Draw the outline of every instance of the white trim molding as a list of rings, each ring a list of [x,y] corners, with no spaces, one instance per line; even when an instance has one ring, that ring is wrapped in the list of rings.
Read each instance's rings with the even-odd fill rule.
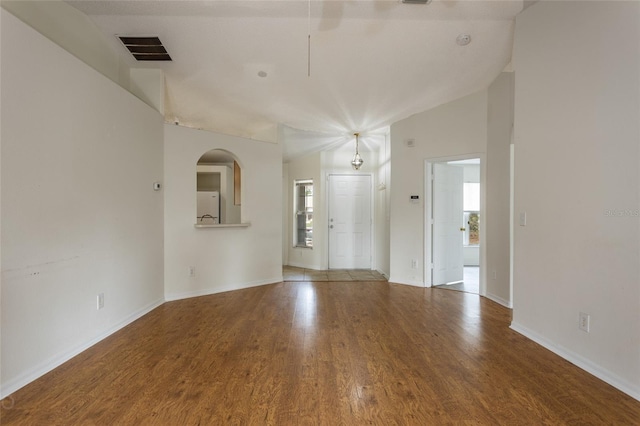
[[[240,290],[265,285],[275,284],[283,282],[283,277],[281,276],[275,278],[266,280],[262,280],[246,283],[240,283],[227,285],[220,287],[191,291],[188,292],[172,293],[165,294],[166,301],[173,301],[215,294],[236,290]]]
[[[616,375],[574,352],[552,342],[533,331],[519,324],[512,322],[510,328],[515,331],[535,342],[573,364],[614,387],[639,401],[640,401],[640,388],[629,382],[625,379]]]
[[[4,398],[63,364],[111,335],[162,305],[165,301],[161,299],[154,302],[144,307],[123,319],[123,320],[87,342],[72,349],[59,354],[34,367],[18,377],[3,384],[0,393],[0,398]]]

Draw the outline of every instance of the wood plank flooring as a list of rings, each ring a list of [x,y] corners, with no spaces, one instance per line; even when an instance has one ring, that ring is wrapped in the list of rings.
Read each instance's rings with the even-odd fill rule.
[[[6,425],[399,425],[484,424],[488,425],[639,424],[640,403],[509,329],[511,311],[477,295],[396,285],[385,282],[288,282],[167,303],[2,401],[0,424]]]

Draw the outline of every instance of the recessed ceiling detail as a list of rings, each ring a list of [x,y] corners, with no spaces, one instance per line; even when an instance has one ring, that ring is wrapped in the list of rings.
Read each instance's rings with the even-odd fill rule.
[[[181,125],[252,139],[283,144],[283,157],[291,159],[328,149],[344,150],[344,155],[353,156],[353,132],[360,131],[359,148],[367,161],[369,151],[384,145],[389,126],[396,122],[488,87],[511,60],[515,17],[522,9],[522,0],[494,1],[433,1],[427,5],[408,5],[399,0],[341,0],[321,1],[245,0],[223,1],[217,0],[181,1],[65,0],[89,17],[117,49],[122,49],[121,41],[112,35],[158,35],[171,56],[181,55],[168,66],[169,62],[135,62],[139,65],[162,66],[166,84],[165,115],[172,123],[177,116]],[[473,41],[466,47],[457,46],[455,39],[460,33],[469,34]],[[313,38],[309,58],[308,34]],[[309,78],[308,58],[313,68]]]
[[[147,37],[125,36],[118,36],[118,37],[124,45],[131,53],[137,61],[171,61],[172,59],[158,37]]]

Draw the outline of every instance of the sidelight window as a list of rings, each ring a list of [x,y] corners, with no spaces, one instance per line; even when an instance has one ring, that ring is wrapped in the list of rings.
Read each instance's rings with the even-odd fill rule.
[[[309,248],[313,247],[313,180],[295,180],[294,185],[295,215],[295,228],[294,245],[297,247],[304,247]]]
[[[463,192],[464,225],[465,231],[463,235],[464,245],[479,245],[479,239],[480,195],[480,183],[464,183]]]

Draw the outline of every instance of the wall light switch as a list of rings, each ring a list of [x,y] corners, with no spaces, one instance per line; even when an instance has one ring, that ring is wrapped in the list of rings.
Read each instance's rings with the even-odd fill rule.
[[[519,216],[519,225],[522,226],[526,226],[527,222],[527,217],[526,212],[521,212]]]

